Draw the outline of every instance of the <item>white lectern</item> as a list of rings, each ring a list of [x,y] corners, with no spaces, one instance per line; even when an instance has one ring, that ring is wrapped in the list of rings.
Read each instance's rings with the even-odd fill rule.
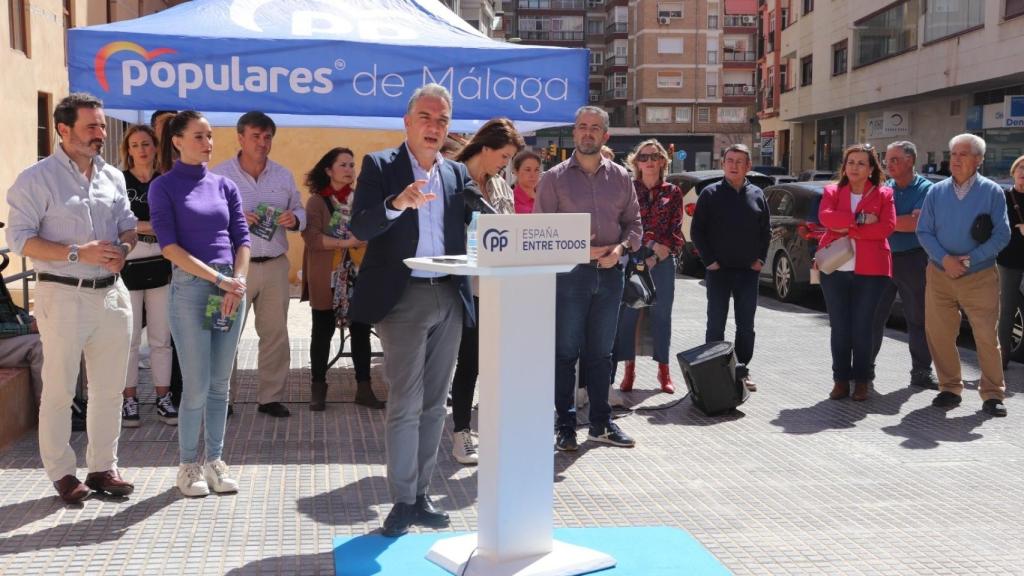
[[[553,428],[555,329],[555,273],[570,271],[576,264],[589,260],[589,214],[551,214],[547,215],[480,215],[477,232],[479,242],[478,263],[470,265],[464,257],[406,259],[407,265],[414,269],[480,277],[479,297],[480,411],[478,485],[478,533],[439,540],[426,555],[428,559],[454,574],[489,576],[568,576],[588,573],[616,565],[613,557],[594,550],[553,540]]]

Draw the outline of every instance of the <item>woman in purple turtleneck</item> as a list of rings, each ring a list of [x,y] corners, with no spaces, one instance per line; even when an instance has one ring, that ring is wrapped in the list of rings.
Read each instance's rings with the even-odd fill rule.
[[[187,497],[205,496],[212,490],[219,493],[237,492],[239,486],[222,459],[230,377],[244,317],[245,280],[250,256],[250,239],[238,189],[231,180],[206,171],[213,147],[212,132],[208,121],[197,111],[182,111],[168,122],[161,145],[161,165],[167,165],[176,158],[170,171],[152,181],[148,194],[151,222],[163,255],[174,264],[169,299],[169,319],[183,374],[183,390],[179,416],[180,465],[177,477],[177,488]],[[205,464],[201,466],[198,451],[199,431],[205,420]],[[225,326],[214,321],[218,314],[224,318],[237,317]]]

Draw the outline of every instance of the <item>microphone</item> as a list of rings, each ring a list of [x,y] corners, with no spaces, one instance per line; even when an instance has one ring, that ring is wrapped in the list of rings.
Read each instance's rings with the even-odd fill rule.
[[[475,186],[468,186],[463,189],[463,198],[465,203],[472,211],[476,211],[482,214],[496,214],[496,210],[491,206]]]

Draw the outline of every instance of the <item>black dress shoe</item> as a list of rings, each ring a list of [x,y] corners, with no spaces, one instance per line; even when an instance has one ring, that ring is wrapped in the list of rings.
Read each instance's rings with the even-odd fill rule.
[[[933,374],[930,370],[926,371],[912,373],[910,384],[913,386],[926,389],[937,390],[938,386]]]
[[[394,504],[392,509],[386,518],[383,525],[382,534],[388,537],[397,537],[407,533],[409,528],[417,520],[417,505],[398,502]]]
[[[258,404],[258,412],[267,414],[274,417],[286,417],[290,416],[290,412],[286,406],[278,402],[273,402],[265,404]]]
[[[1007,410],[1001,399],[990,399],[983,402],[983,412],[995,417],[1003,417],[1007,416]]]
[[[945,408],[951,408],[959,406],[962,399],[960,395],[947,391],[942,391],[933,399],[932,404],[934,407]]]
[[[438,528],[443,527],[447,527],[450,522],[449,514],[434,506],[429,495],[424,494],[417,496],[415,505],[417,517],[416,522],[425,526]]]

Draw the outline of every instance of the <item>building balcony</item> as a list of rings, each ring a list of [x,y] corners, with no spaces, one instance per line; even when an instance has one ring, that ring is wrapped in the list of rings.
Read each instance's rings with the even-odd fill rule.
[[[525,42],[548,42],[571,43],[583,43],[585,34],[581,31],[520,31],[519,37]]]
[[[754,15],[726,15],[723,20],[723,28],[739,28],[752,29],[757,27],[757,17]]]
[[[591,63],[589,66],[589,71],[590,75],[600,75],[603,69],[603,65],[599,64]]]
[[[605,59],[604,64],[605,70],[608,71],[614,68],[619,67],[625,68],[627,65],[627,57],[623,55],[617,55]]]
[[[723,55],[723,61],[727,63],[733,62],[750,63],[756,62],[756,52],[752,51],[730,51],[726,50]]]
[[[556,11],[582,11],[586,10],[588,4],[587,0],[518,0],[518,6],[519,10]]]
[[[623,87],[619,87],[611,89],[605,91],[604,96],[606,101],[617,100],[627,100],[627,88]]]
[[[626,38],[628,31],[628,24],[624,22],[612,22],[607,25],[605,29],[605,37],[607,41],[615,37],[619,37]]]
[[[733,96],[754,97],[756,94],[756,86],[749,84],[725,84],[723,87],[723,95],[727,97]]]

